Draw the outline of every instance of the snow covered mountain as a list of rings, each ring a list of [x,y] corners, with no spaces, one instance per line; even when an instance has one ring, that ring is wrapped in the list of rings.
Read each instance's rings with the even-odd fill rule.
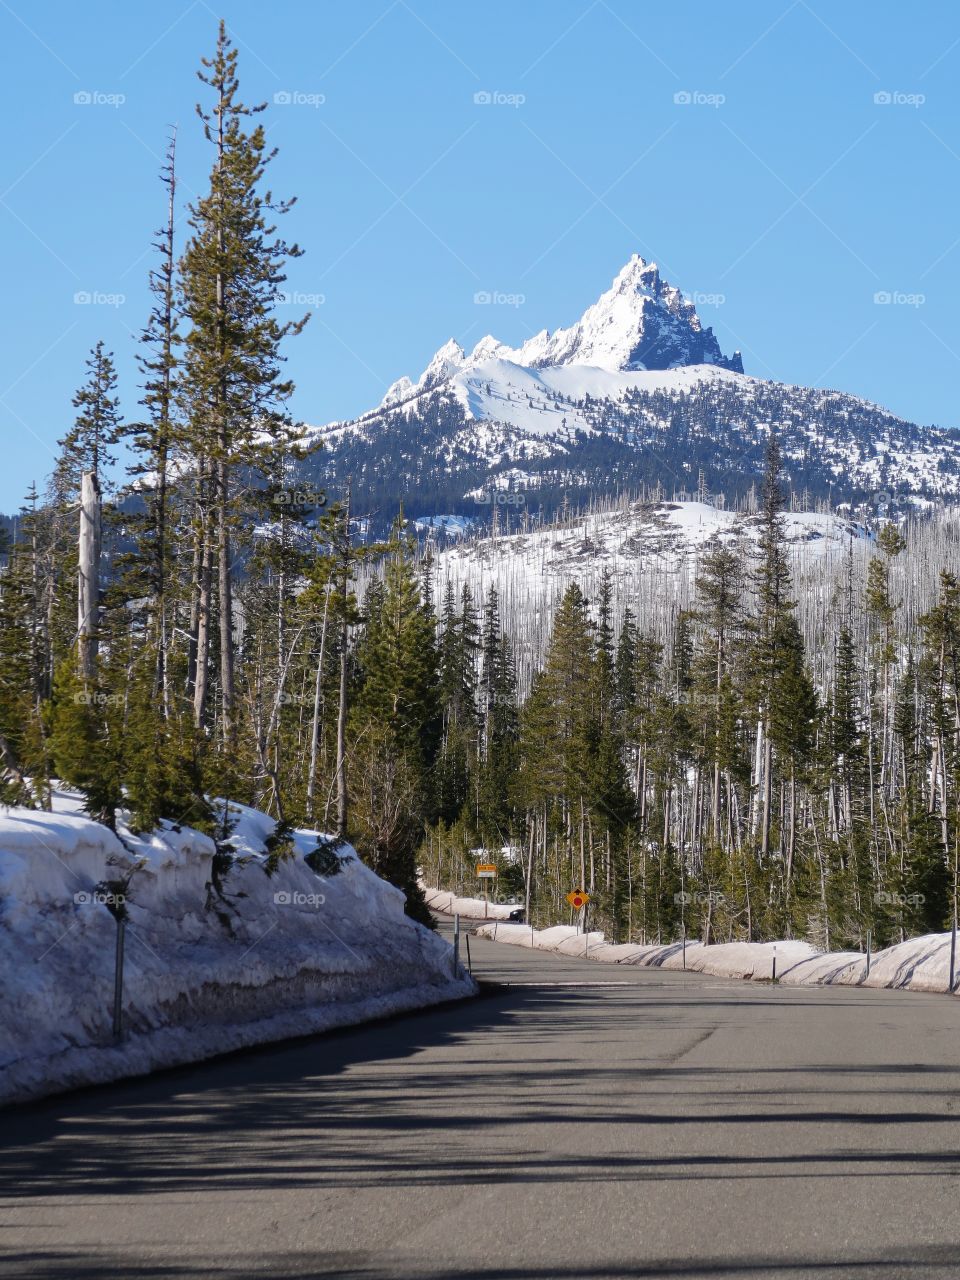
[[[740,352],[724,358],[711,328],[703,329],[695,307],[676,287],[662,280],[657,266],[634,254],[610,287],[570,328],[539,332],[515,350],[486,334],[468,356],[452,337],[436,354],[415,384],[405,376],[389,387],[380,408],[399,404],[486,365],[490,361],[500,361],[534,369],[575,365],[615,371],[663,370],[693,365],[711,365],[743,373]]]
[[[354,420],[305,430],[326,445],[311,464],[311,478],[336,492],[350,475],[360,502],[389,516],[401,498],[410,516],[478,514],[493,489],[523,494],[520,503],[547,516],[564,505],[607,493],[654,491],[681,496],[706,489],[733,499],[747,493],[761,472],[764,447],[772,428],[779,434],[790,486],[814,499],[862,501],[881,492],[906,502],[960,495],[960,432],[916,426],[856,397],[745,376],[739,351],[725,357],[711,329],[702,326],[694,305],[661,277],[657,267],[635,254],[596,302],[569,328],[541,332],[514,349],[487,335],[467,354],[453,338],[442,346],[416,381],[404,376],[390,387],[379,406]]]

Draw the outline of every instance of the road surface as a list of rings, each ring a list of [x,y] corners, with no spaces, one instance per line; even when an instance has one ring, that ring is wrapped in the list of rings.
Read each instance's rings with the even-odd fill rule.
[[[72,1280],[192,1277],[467,1278],[471,1280],[597,1280],[632,1277],[732,1280],[890,1280],[894,1277],[960,1278],[960,1004],[945,997],[868,990],[790,988],[608,966],[471,939],[474,972],[507,985],[483,999],[269,1048],[0,1113],[0,1276]]]

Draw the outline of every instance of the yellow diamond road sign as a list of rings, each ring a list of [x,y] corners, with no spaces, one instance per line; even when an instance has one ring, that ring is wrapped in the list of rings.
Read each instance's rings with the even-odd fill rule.
[[[582,891],[573,891],[566,895],[566,899],[570,905],[576,909],[580,909],[590,901],[590,895]]]

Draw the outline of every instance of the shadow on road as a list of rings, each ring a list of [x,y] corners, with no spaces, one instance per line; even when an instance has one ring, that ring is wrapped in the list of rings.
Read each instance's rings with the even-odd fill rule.
[[[755,1255],[706,1259],[689,1264],[666,1258],[649,1258],[631,1265],[598,1259],[595,1264],[527,1266],[502,1263],[446,1269],[440,1259],[436,1268],[405,1267],[401,1261],[387,1270],[360,1251],[293,1253],[264,1251],[245,1259],[198,1255],[187,1264],[142,1263],[131,1266],[129,1257],[97,1249],[83,1255],[9,1256],[0,1273],[14,1280],[182,1280],[186,1277],[228,1277],[232,1280],[307,1280],[319,1276],[337,1277],[341,1280],[437,1280],[442,1277],[458,1280],[812,1280],[904,1280],[956,1280],[956,1248],[952,1246],[923,1246],[881,1256],[874,1255],[845,1261],[814,1253],[775,1263]]]
[[[7,1201],[28,1197],[109,1196],[117,1194],[369,1186],[387,1173],[393,1185],[475,1185],[490,1181],[614,1181],[766,1176],[814,1177],[830,1166],[880,1177],[935,1168],[956,1174],[960,1159],[934,1151],[871,1149],[853,1140],[873,1128],[957,1125],[957,1115],[930,1106],[930,1088],[954,1094],[960,1089],[960,1067],[889,1064],[751,1068],[748,1082],[737,1068],[684,1064],[646,1050],[655,1033],[678,1024],[681,1005],[641,987],[608,991],[599,1006],[589,988],[505,987],[480,1000],[259,1049],[137,1080],[90,1089],[4,1113],[0,1146],[0,1172]],[[706,1121],[723,1129],[850,1127],[849,1140],[833,1152],[749,1154],[754,1144],[732,1138],[726,1153],[672,1154],[677,1139],[666,1139],[658,1152],[624,1154],[582,1151],[576,1130],[599,1124],[628,1124],[638,1129],[698,1130]],[[636,1042],[629,1061],[566,1061],[563,1042],[574,1019],[585,1039],[601,1038],[612,1017]],[[563,1125],[568,1155],[539,1154],[522,1140],[523,1130]],[[683,1000],[686,1022],[702,1008],[702,1037],[710,1034],[717,1001]],[[425,1048],[454,1050],[415,1068],[409,1062]],[[486,1138],[501,1127],[508,1114],[513,1142]],[[864,1109],[869,1097],[885,1099],[884,1108]],[[496,1048],[493,1074],[487,1042]]]
[[[602,1247],[588,1266],[510,1264],[506,1242],[499,1258],[453,1265],[401,1248],[385,1271],[383,1249],[322,1250],[332,1214],[391,1195],[403,1206],[496,1193],[508,1198],[530,1188],[538,1204],[571,1187],[578,1199],[597,1187],[605,1195],[647,1197],[671,1182],[697,1196],[715,1192],[749,1203],[775,1185],[814,1200],[825,1184],[893,1202],[922,1198],[934,1177],[948,1187],[960,1172],[952,1099],[960,1093],[960,1069],[950,1058],[873,1062],[764,1060],[745,1039],[732,1053],[711,1053],[712,1036],[739,1016],[748,1034],[769,1035],[768,1026],[839,1011],[834,992],[755,990],[649,979],[601,989],[551,982],[489,988],[486,998],[254,1050],[5,1112],[0,1117],[0,1164],[5,1215],[0,1221],[0,1275],[35,1280],[108,1280],[192,1276],[427,1280],[591,1280],[658,1277],[772,1280],[812,1276],[872,1280],[909,1276],[956,1280],[960,1245],[919,1245],[898,1255],[848,1246],[838,1262],[810,1235],[808,1249],[785,1247],[761,1257],[744,1244],[714,1259],[640,1258],[632,1266]],[[235,1215],[303,1204],[303,1248],[290,1250],[287,1228],[267,1229],[255,1251],[247,1231],[229,1256],[206,1253],[176,1234],[177,1205],[199,1206],[215,1219],[222,1204]],[[171,1208],[166,1246],[79,1243],[65,1250],[62,1222],[79,1212],[108,1226],[98,1240],[112,1240],[111,1220],[155,1199]],[[843,1016],[864,1013],[860,992],[843,995]]]

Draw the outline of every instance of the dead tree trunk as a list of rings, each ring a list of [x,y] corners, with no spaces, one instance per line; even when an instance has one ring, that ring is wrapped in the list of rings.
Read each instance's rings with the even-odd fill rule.
[[[93,680],[96,675],[98,651],[99,575],[101,547],[101,497],[99,485],[95,471],[84,471],[81,480],[78,592],[78,639],[79,673],[84,680]]]

